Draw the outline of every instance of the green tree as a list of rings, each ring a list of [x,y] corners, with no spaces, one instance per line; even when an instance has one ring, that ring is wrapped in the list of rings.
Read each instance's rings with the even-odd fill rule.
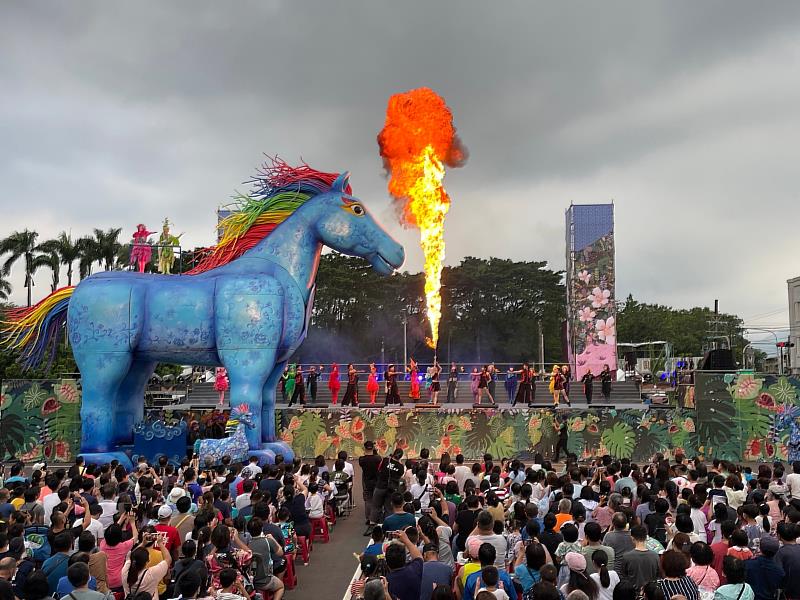
[[[27,289],[27,305],[31,307],[32,299],[33,276],[36,269],[34,262],[36,254],[36,241],[38,237],[37,232],[26,229],[22,231],[16,231],[4,239],[0,240],[0,256],[9,254],[2,266],[2,272],[7,276],[11,271],[11,267],[20,259],[24,260],[25,283],[24,284]]]
[[[72,286],[74,263],[82,257],[82,251],[81,240],[73,240],[69,233],[62,231],[57,238],[44,242],[38,246],[43,251],[47,253],[52,253],[58,256],[60,264],[66,266],[67,285]]]
[[[40,253],[35,256],[33,262],[33,269],[34,273],[40,268],[44,267],[50,269],[51,273],[51,293],[58,289],[60,277],[60,271],[61,261],[59,256],[53,249],[49,249],[43,245],[38,245],[37,249]]]
[[[122,228],[111,228],[104,230],[94,227],[92,236],[83,238],[78,242],[81,248],[80,271],[81,280],[91,274],[93,262],[97,262],[108,271],[113,270],[119,254],[123,247],[119,240]]]

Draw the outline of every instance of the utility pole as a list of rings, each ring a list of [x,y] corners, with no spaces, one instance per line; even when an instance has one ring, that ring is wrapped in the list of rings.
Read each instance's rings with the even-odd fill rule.
[[[407,354],[407,328],[408,308],[406,307],[403,314],[403,334],[404,352],[403,356],[404,356],[403,368],[404,370],[408,363]]]
[[[540,373],[543,373],[545,369],[544,350],[544,340],[541,321],[538,321],[539,354],[540,368]]]

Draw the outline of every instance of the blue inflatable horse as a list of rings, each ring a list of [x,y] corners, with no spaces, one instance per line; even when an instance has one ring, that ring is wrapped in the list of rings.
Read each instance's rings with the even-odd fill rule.
[[[358,199],[351,195],[348,172],[339,175],[317,172],[305,166],[294,168],[276,160],[253,181],[259,186],[251,196],[241,198],[237,211],[221,223],[223,238],[189,275],[173,276],[108,271],[91,276],[73,288],[63,288],[30,309],[10,313],[1,331],[3,346],[20,351],[22,364],[31,368],[53,352],[66,320],[69,338],[82,378],[82,454],[88,462],[129,461],[119,447],[132,442],[134,424],[142,419],[144,389],[158,362],[226,367],[229,376],[231,403],[246,403],[252,408],[254,428],[247,431],[250,454],[270,463],[279,452],[288,460],[294,455],[287,445],[276,440],[274,411],[276,385],[286,363],[306,336],[313,301],[315,277],[323,244],[348,255],[366,258],[377,272],[388,276],[404,262],[404,249],[381,228]]]

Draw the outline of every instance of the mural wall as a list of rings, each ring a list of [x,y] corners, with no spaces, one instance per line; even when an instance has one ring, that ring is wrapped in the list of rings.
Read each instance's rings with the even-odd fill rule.
[[[800,380],[772,375],[697,374],[695,386],[682,390],[682,408],[614,409],[575,410],[567,413],[570,451],[584,458],[605,454],[647,461],[657,451],[673,454],[678,448],[691,455],[740,461],[800,460]],[[520,456],[529,460],[538,452],[550,458],[557,436],[552,409],[479,410],[447,408],[437,412],[387,411],[363,409],[313,410],[284,409],[276,411],[277,428],[282,439],[292,445],[299,456],[333,458],[340,449],[359,457],[365,440],[374,439],[381,453],[400,445],[413,458],[424,446],[437,455],[445,451],[477,460],[487,451],[498,457]],[[74,380],[46,380],[42,381],[4,381],[0,395],[0,455],[4,461],[13,456],[25,460],[72,461],[80,438],[80,392]],[[157,438],[170,445],[160,450],[177,460],[181,449],[174,445],[185,439],[190,444],[198,437],[222,437],[227,413],[215,411],[153,411],[151,418],[159,423],[137,431],[140,451]],[[159,435],[162,428],[178,435]]]
[[[608,364],[612,372],[616,372],[616,329],[613,204],[599,204],[595,205],[571,205],[567,212],[567,321],[568,353],[570,363],[575,365],[576,375],[579,380],[589,368],[596,376],[602,369],[604,364]]]
[[[5,380],[0,389],[0,456],[5,460],[14,457],[27,461],[43,460],[55,462],[71,461],[79,448],[80,434],[80,402],[81,396],[76,380]]]

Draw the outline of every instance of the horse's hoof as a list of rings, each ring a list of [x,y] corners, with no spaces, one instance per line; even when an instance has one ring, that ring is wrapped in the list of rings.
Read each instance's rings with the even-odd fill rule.
[[[114,460],[118,460],[120,464],[129,471],[133,469],[133,464],[129,456],[123,452],[119,451],[114,452],[98,452],[94,453],[88,452],[82,452],[78,455],[83,458],[86,465],[90,464],[101,465],[109,463]]]
[[[291,447],[287,443],[280,441],[263,443],[261,448],[269,450],[275,455],[282,454],[285,463],[291,463],[294,459],[295,455]]]
[[[262,466],[269,464],[274,464],[275,460],[275,454],[272,450],[268,449],[257,449],[253,450],[248,450],[248,458],[253,456],[258,457],[259,465]]]

